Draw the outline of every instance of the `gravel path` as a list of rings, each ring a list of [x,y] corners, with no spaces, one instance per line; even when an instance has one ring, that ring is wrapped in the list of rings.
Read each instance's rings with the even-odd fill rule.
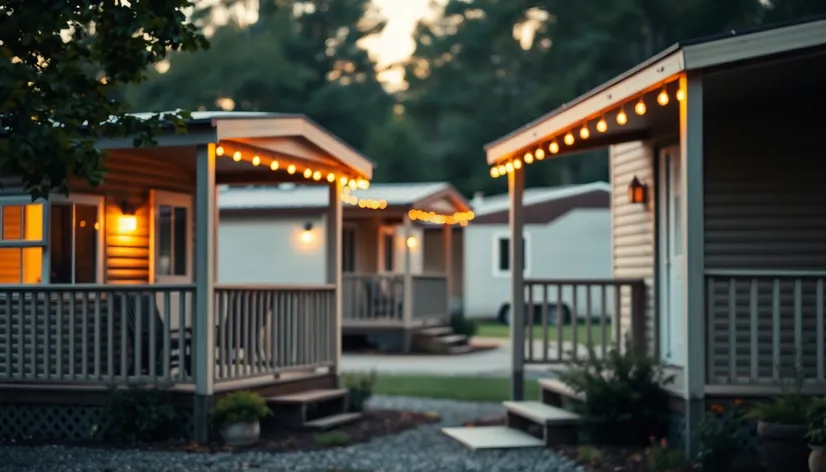
[[[276,472],[309,471],[316,472],[525,472],[532,471],[555,472],[581,472],[582,469],[551,451],[543,448],[514,450],[471,451],[440,432],[440,427],[460,425],[464,422],[502,414],[502,405],[487,403],[470,403],[453,401],[396,397],[376,397],[370,401],[372,407],[439,412],[443,420],[438,424],[429,425],[349,447],[320,451],[289,453],[194,454],[139,451],[120,451],[71,448],[52,446],[30,448],[16,447],[0,447],[0,472],[218,472],[246,470]]]

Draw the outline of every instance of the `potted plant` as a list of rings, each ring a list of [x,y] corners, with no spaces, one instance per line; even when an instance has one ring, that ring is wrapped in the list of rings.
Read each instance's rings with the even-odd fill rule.
[[[758,421],[757,432],[761,440],[760,452],[770,471],[785,470],[793,471],[806,469],[809,453],[806,436],[808,430],[807,415],[810,401],[798,393],[777,397],[770,401],[759,404],[753,407],[750,416]]]
[[[806,436],[811,450],[809,454],[808,463],[810,472],[826,472],[826,454],[824,454],[824,447],[826,447],[826,399],[820,398],[813,401],[810,407],[807,415],[808,431]]]
[[[260,437],[260,421],[271,414],[271,410],[267,406],[265,401],[259,394],[252,392],[240,391],[229,394],[218,401],[211,411],[212,420],[220,432],[225,444],[229,446],[247,446],[256,443]]]

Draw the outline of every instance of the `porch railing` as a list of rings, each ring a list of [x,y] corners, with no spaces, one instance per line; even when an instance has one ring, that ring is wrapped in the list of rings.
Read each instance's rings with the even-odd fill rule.
[[[135,286],[123,285],[99,286],[57,285],[27,287],[28,286],[0,286],[0,381],[60,383],[187,383],[192,381],[191,335],[194,285]]]
[[[407,324],[420,325],[424,322],[448,322],[449,310],[449,300],[447,277],[443,274],[419,274],[411,276],[411,320],[405,320],[405,276],[401,274],[364,274],[348,273],[343,275],[342,289],[344,322],[359,323],[373,322],[386,325],[403,326]]]
[[[304,370],[334,366],[336,361],[336,338],[338,330],[334,307],[335,286],[290,287],[276,286],[221,285],[215,288],[215,308],[217,324],[216,341],[216,363],[215,380],[219,382],[296,370]]]
[[[572,280],[560,279],[545,280],[527,279],[524,283],[526,306],[525,319],[525,363],[548,364],[564,363],[583,358],[592,350],[597,357],[603,356],[614,347],[625,348],[625,338],[630,337],[640,348],[647,349],[649,344],[646,340],[646,288],[643,279]]]
[[[777,385],[780,380],[793,378],[797,364],[802,368],[802,373],[809,383],[826,383],[826,346],[824,342],[824,285],[826,271],[706,271],[707,377],[708,385]]]

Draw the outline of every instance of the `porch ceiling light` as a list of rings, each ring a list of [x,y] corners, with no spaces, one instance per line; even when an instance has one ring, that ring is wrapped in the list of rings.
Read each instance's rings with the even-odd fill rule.
[[[418,241],[417,240],[414,236],[409,236],[406,240],[406,244],[408,248],[413,249],[417,246]]]
[[[312,243],[313,239],[313,232],[312,234],[313,225],[311,222],[307,222],[304,226],[301,235],[301,241],[306,244]]]
[[[124,199],[120,204],[121,213],[118,217],[117,224],[118,232],[122,234],[125,233],[131,233],[137,230],[137,219],[136,214],[137,208]]]
[[[628,189],[629,203],[636,204],[642,204],[647,203],[648,192],[647,191],[647,185],[640,182],[636,175],[635,175],[629,185]]]

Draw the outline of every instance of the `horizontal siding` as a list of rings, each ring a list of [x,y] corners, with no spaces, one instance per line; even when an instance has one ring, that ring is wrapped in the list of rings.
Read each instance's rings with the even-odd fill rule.
[[[649,347],[652,351],[656,337],[654,332],[655,300],[654,282],[655,264],[654,198],[649,198],[649,205],[630,204],[628,200],[627,188],[634,176],[649,186],[649,196],[656,195],[654,185],[654,161],[652,147],[644,142],[633,142],[612,146],[610,153],[612,193],[611,213],[612,217],[613,257],[613,273],[616,278],[640,278],[646,281],[646,335]],[[621,295],[621,313],[630,313],[631,295],[626,288]],[[623,337],[630,328],[630,319],[621,319]]]

